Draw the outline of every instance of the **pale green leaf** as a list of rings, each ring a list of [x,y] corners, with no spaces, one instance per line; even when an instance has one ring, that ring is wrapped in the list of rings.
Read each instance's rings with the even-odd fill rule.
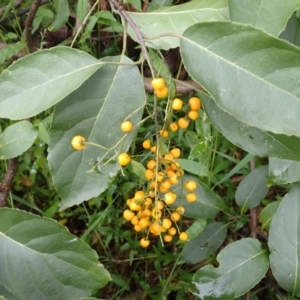
[[[300,154],[299,150],[300,146],[300,138],[294,136],[290,136],[263,131],[257,128],[248,125],[238,120],[233,116],[225,112],[217,106],[214,100],[201,92],[201,98],[206,112],[210,120],[229,141],[241,148],[249,152],[262,157],[269,156],[275,156],[281,158],[285,158],[297,160],[300,160]]]
[[[181,168],[186,171],[192,174],[200,176],[208,176],[209,171],[208,170],[206,166],[202,164],[201,163],[186,159],[176,159],[176,160],[180,165]]]
[[[229,20],[229,14],[227,0],[195,0],[182,4],[173,6],[161,7],[156,10],[150,12],[140,13],[128,12],[129,15],[143,34],[147,37],[152,37],[160,35],[166,35],[161,37],[149,40],[146,44],[150,47],[166,50],[170,48],[174,48],[179,46],[179,37],[166,36],[170,33],[180,35],[189,27],[200,22]],[[129,26],[129,33],[134,40],[137,40],[135,35]]]
[[[177,196],[175,203],[170,206],[175,207],[180,205],[184,206],[185,210],[184,215],[193,218],[214,218],[220,210],[225,210],[225,205],[222,199],[216,194],[210,190],[207,186],[194,176],[189,175],[185,175],[180,178],[179,184],[173,186],[172,189],[176,194]],[[196,202],[191,203],[187,202],[186,197],[187,193],[189,193],[184,187],[185,182],[192,180],[197,183],[197,187],[194,192],[197,197]]]
[[[292,43],[298,46],[299,48],[300,44],[300,37],[298,33],[300,24],[299,23],[299,18],[294,15],[292,15],[292,16],[289,20],[285,29],[280,35],[279,37],[282,39],[284,39],[291,43]]]
[[[204,230],[197,238],[191,239],[186,243],[182,251],[181,256],[179,263],[186,263],[195,264],[202,261],[206,259],[220,247],[224,241],[227,233],[227,226],[222,223],[215,222],[206,226]]]
[[[87,0],[79,0],[77,4],[76,11],[76,15],[79,21],[82,23],[90,7],[89,1]]]
[[[299,278],[300,270],[300,266],[299,262],[300,256],[300,224],[299,220],[300,212],[300,184],[296,183],[291,189],[283,198],[275,214],[271,223],[268,242],[271,253],[270,256],[270,263],[273,275],[281,287],[287,291],[292,293],[293,296],[300,296],[300,282]]]
[[[234,0],[229,0],[230,18],[233,22],[234,21],[241,23],[250,24],[256,27],[258,27],[271,34],[277,36],[283,31],[286,26],[288,20],[294,11],[300,8],[300,0],[291,0],[287,1],[277,0],[250,0],[246,1]]]
[[[223,248],[217,258],[220,265],[217,269],[211,266],[206,266],[198,270],[193,279],[194,287],[193,292],[202,300],[211,300],[215,299],[226,300],[231,300],[244,294],[257,284],[265,275],[269,267],[268,258],[265,250],[262,250],[260,242],[256,239],[249,238],[245,238],[228,245],[224,249]]]
[[[262,229],[266,229],[265,228],[269,229],[270,227],[271,222],[277,210],[280,203],[279,201],[274,201],[276,202],[272,202],[265,207],[261,212],[259,216],[259,219],[262,224]]]
[[[27,150],[28,150],[36,138],[38,133],[37,129],[33,127],[31,123],[27,121],[21,121],[7,127],[4,132],[0,134],[0,159],[9,159],[20,155]]]
[[[66,23],[68,20],[69,15],[69,11],[68,0],[53,0],[53,4],[56,12],[56,14],[55,18],[52,23],[48,28],[49,31],[57,31],[63,27]]]
[[[201,84],[212,96],[220,108],[244,123],[262,130],[280,134],[300,136],[300,105],[298,81],[300,74],[300,49],[293,45],[269,35],[251,26],[227,22],[212,22],[198,24],[191,27],[185,32],[181,40],[181,51],[185,67],[194,80]]]
[[[300,181],[300,163],[299,161],[295,161],[270,157],[269,160],[269,177],[268,184],[276,185],[277,184],[285,184]]]
[[[62,210],[97,196],[107,188],[111,177],[115,176],[119,168],[117,161],[118,153],[127,152],[138,128],[142,115],[146,97],[142,79],[137,67],[133,65],[127,65],[133,62],[123,55],[122,57],[109,57],[107,60],[116,64],[107,64],[101,68],[81,86],[57,105],[54,112],[50,135],[50,142],[48,160],[53,176],[54,183],[62,199],[61,206]],[[80,135],[86,138],[88,144],[84,150],[77,151],[71,147],[71,139],[76,135]],[[134,124],[134,129],[129,135],[121,131],[120,124],[125,120],[129,120]]]
[[[241,208],[242,214],[245,210],[245,208],[253,208],[259,205],[264,198],[267,194],[269,189],[267,186],[268,172],[268,166],[263,166],[256,168],[242,180],[236,190],[235,197],[236,202]]]
[[[51,49],[39,51],[18,60],[3,71],[0,77],[0,118],[9,118],[15,120],[31,117],[49,108],[61,100],[76,89],[103,64],[84,52],[66,47],[56,47]]]
[[[197,218],[186,231],[188,234],[189,240],[191,240],[199,236],[202,231],[203,233],[204,228],[206,227],[207,223],[206,219],[202,218]]]
[[[66,228],[52,219],[44,218],[18,210],[6,208],[0,209],[0,265],[2,266],[0,274],[0,279],[1,285],[15,295],[16,299],[25,300],[31,299],[48,300],[59,299],[72,300],[90,296],[95,291],[106,285],[110,279],[109,273],[104,268],[98,261],[96,252],[90,248],[87,244],[68,232]]]

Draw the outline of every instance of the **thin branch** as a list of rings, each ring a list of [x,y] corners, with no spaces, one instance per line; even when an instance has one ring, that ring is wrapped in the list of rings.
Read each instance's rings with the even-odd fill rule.
[[[114,0],[110,0],[110,1],[113,6],[128,24],[130,25],[136,36],[141,48],[142,54],[146,60],[150,68],[152,77],[154,78],[155,76],[154,70],[153,70],[150,58],[148,54],[148,52],[145,45],[144,37],[143,35],[134,22],[130,17],[127,12],[124,8],[123,6],[119,5],[118,1]]]
[[[31,53],[36,51],[36,49],[33,42],[32,31],[33,21],[36,13],[41,4],[42,0],[34,0],[33,4],[30,9],[25,23],[25,40],[28,48],[30,52]]]
[[[14,19],[17,16],[18,17],[23,15],[29,12],[31,8],[31,6],[20,10],[15,13],[13,13],[9,14],[6,18],[1,21],[0,24],[2,24],[2,25],[6,23],[10,20]],[[42,0],[41,4],[39,5],[41,6],[49,2],[49,0]]]
[[[257,238],[257,207],[250,209],[250,223],[251,237],[253,238]],[[250,162],[250,169],[252,172],[255,168],[255,162],[253,158]]]
[[[12,186],[13,180],[18,168],[18,158],[13,158],[9,160],[8,167],[3,180],[0,184],[0,207],[2,207],[6,206],[7,200],[8,195]]]

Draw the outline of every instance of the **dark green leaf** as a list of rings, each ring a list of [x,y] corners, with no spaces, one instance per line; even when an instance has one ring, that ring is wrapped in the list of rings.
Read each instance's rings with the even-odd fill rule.
[[[55,185],[62,199],[61,210],[97,196],[107,188],[110,178],[116,175],[120,165],[116,164],[118,153],[128,151],[141,119],[145,101],[145,92],[141,76],[136,66],[122,65],[122,63],[129,64],[133,62],[126,57],[111,57],[107,59],[116,63],[109,64],[100,69],[79,88],[57,105],[54,113],[50,136],[49,154],[48,158]],[[71,139],[77,135],[84,136],[88,143],[85,149],[81,151],[74,150],[71,145]],[[125,120],[130,120],[135,127],[131,133],[127,134],[121,131],[120,125]]]
[[[269,177],[268,184],[276,185],[277,184],[284,184],[296,182],[300,180],[300,162],[298,161],[287,160],[270,157],[269,160]]]
[[[268,166],[262,166],[255,169],[241,181],[236,191],[235,196],[236,203],[241,207],[241,211],[244,212],[246,208],[253,208],[259,205],[264,198],[267,194],[269,189],[267,186],[268,172]]]
[[[110,277],[108,273],[98,261],[96,252],[86,244],[75,236],[69,233],[65,227],[51,219],[43,218],[18,210],[6,208],[0,209],[0,265],[2,266],[0,274],[0,281],[3,287],[15,295],[17,299],[24,300],[32,299],[47,300],[59,299],[72,300],[90,296],[92,292],[99,289],[105,285],[110,281]]]
[[[220,108],[248,126],[253,126],[262,130],[279,134],[300,136],[300,107],[298,81],[300,74],[300,49],[293,45],[269,35],[251,26],[227,22],[211,22],[198,24],[191,27],[186,31],[181,39],[181,51],[185,67],[194,80],[201,84],[212,96]]]
[[[0,77],[0,118],[9,118],[15,120],[31,117],[47,109],[61,100],[76,89],[103,64],[84,52],[66,47],[57,47],[47,50],[39,51],[18,60],[3,71]]]
[[[296,183],[284,197],[279,206],[275,214],[271,223],[268,242],[271,253],[270,256],[270,263],[273,274],[279,285],[288,292],[291,292],[293,296],[300,296],[300,283],[299,279],[300,267],[299,261],[300,257],[300,224],[299,220],[300,212],[300,184]]]
[[[213,223],[206,226],[203,232],[196,238],[189,240],[186,244],[182,251],[181,256],[179,263],[186,263],[195,264],[204,260],[217,250],[221,246],[225,239],[227,232],[227,226],[222,223]]]
[[[30,122],[26,121],[21,121],[6,128],[2,134],[0,134],[0,159],[8,159],[19,156],[29,148],[37,137],[38,131],[34,128]]]
[[[197,271],[193,279],[194,287],[194,294],[203,300],[213,300],[217,299],[222,300],[231,300],[244,294],[257,284],[265,275],[269,266],[266,251],[261,249],[261,243],[256,239],[248,238],[244,238],[225,247],[220,253],[217,258],[220,265],[217,269],[211,266],[206,266]]]
[[[6,46],[0,50],[0,65],[4,63],[5,61],[5,60],[9,59],[19,52],[25,48],[25,46],[24,42],[19,41],[19,42],[12,44],[10,44]]]
[[[288,20],[294,11],[296,11],[300,6],[300,0],[291,0],[286,2],[281,0],[250,0],[246,1],[234,0],[229,0],[230,18],[233,22],[234,21],[241,23],[250,24],[256,27],[258,27],[271,34],[278,36],[284,29]]]
[[[189,240],[191,240],[199,236],[202,231],[203,233],[204,228],[206,227],[207,223],[206,219],[202,218],[199,218],[193,222],[191,226],[187,229],[187,233],[188,233]]]

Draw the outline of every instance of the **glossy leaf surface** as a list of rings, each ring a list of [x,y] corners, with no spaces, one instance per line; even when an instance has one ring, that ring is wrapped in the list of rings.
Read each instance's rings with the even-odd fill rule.
[[[146,37],[150,37],[161,35],[167,35],[150,40],[146,43],[147,46],[166,50],[170,48],[174,48],[179,46],[179,37],[166,36],[170,33],[180,35],[189,27],[199,22],[229,20],[228,4],[226,0],[195,0],[186,3],[174,6],[168,6],[170,7],[163,6],[151,12],[141,13],[128,12],[129,15],[133,20],[137,26]],[[136,40],[136,37],[131,28],[129,28],[129,33],[132,38]]]
[[[1,285],[15,296],[16,299],[24,300],[33,299],[47,300],[60,299],[72,300],[90,296],[92,292],[106,285],[110,278],[109,274],[98,261],[96,252],[90,248],[87,244],[68,232],[66,228],[51,219],[43,218],[18,210],[6,208],[0,209],[0,262],[1,266],[0,279]]]
[[[300,212],[300,184],[296,183],[284,197],[279,206],[275,214],[271,223],[268,242],[271,253],[270,256],[270,263],[273,274],[279,285],[288,292],[291,292],[293,296],[300,296],[300,279],[299,281],[300,266],[299,262],[300,258],[300,250],[299,246],[300,242],[300,224],[299,220]]]
[[[20,121],[6,128],[0,135],[0,159],[9,159],[20,155],[27,150],[32,144],[37,136],[38,132],[29,121]]]
[[[259,216],[259,219],[262,224],[262,229],[266,229],[265,228],[269,229],[270,227],[271,222],[277,210],[280,203],[279,201],[269,203],[266,207],[264,207]]]
[[[128,65],[118,65],[118,63],[130,64],[132,61],[126,57],[111,57],[107,59],[116,63],[109,64],[101,68],[78,89],[58,104],[54,112],[50,136],[50,142],[48,159],[53,175],[54,183],[62,199],[61,210],[97,196],[107,188],[110,178],[114,177],[120,168],[117,159],[118,154],[127,151],[138,128],[138,124],[141,119],[145,101],[145,92],[141,76],[137,67]],[[77,152],[71,145],[71,139],[77,135],[83,136],[88,143],[85,149]],[[120,124],[125,120],[129,120],[134,124],[134,129],[129,135],[121,131]]]
[[[0,76],[0,118],[7,118],[15,120],[31,117],[49,108],[61,100],[77,88],[101,66],[101,63],[93,57],[84,52],[66,47],[57,47],[47,50],[39,51],[20,59],[4,70]]]
[[[261,245],[258,240],[250,238],[245,238],[228,245],[224,249],[223,248],[217,258],[217,259],[220,264],[218,268],[215,268],[211,266],[206,266],[198,270],[193,279],[194,287],[194,294],[198,296],[201,300],[213,300],[217,299],[224,300],[231,300],[245,293],[258,283],[265,275],[269,265],[266,251],[261,249]]]
[[[227,22],[212,22],[198,24],[191,27],[186,31],[181,39],[181,52],[185,66],[193,79],[202,85],[212,96],[220,108],[244,123],[262,130],[280,134],[300,136],[300,105],[298,81],[300,74],[300,49],[293,45],[269,35],[251,26]]]

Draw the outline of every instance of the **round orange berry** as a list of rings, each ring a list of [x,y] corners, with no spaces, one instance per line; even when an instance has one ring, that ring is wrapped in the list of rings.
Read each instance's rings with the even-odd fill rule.
[[[86,139],[83,137],[79,135],[75,136],[74,136],[71,142],[71,144],[75,150],[83,150],[86,146]]]
[[[195,110],[195,111],[200,109],[201,107],[201,100],[197,97],[193,97],[189,99],[189,102],[191,110]]]
[[[183,106],[183,101],[181,99],[177,98],[175,98],[172,103],[172,109],[175,110],[181,110]]]
[[[189,121],[185,118],[180,118],[178,121],[178,127],[182,129],[186,129],[189,125]]]
[[[151,83],[152,86],[154,90],[161,90],[165,85],[165,80],[162,78],[154,78]]]
[[[150,244],[150,240],[145,238],[143,238],[140,240],[140,244],[143,248],[147,248]]]
[[[121,125],[121,129],[123,132],[128,133],[132,131],[133,127],[133,126],[132,122],[128,121],[124,121]]]

